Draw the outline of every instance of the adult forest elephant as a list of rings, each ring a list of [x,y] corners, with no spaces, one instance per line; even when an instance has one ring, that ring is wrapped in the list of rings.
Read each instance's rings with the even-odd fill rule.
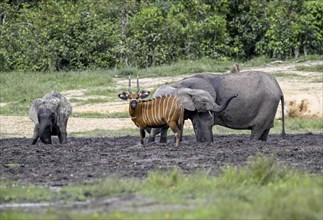
[[[247,71],[236,74],[215,75],[217,74],[197,74],[179,81],[171,84],[167,87],[163,87],[155,92],[159,95],[173,94],[179,90],[185,88],[201,90],[206,91],[212,98],[218,104],[230,99],[234,93],[240,96],[230,103],[227,108],[220,112],[204,111],[186,111],[186,117],[192,121],[197,142],[209,142],[213,141],[213,136],[212,129],[213,125],[219,125],[234,129],[247,129],[251,130],[250,140],[261,140],[266,141],[270,130],[273,126],[275,116],[280,100],[282,105],[282,135],[285,136],[284,121],[284,97],[281,89],[275,78],[270,74],[264,72],[254,71]],[[149,141],[154,141],[155,137],[159,130],[153,128],[150,134]],[[161,140],[167,135],[166,129],[162,129]]]
[[[59,93],[55,92],[47,93],[44,97],[35,100],[31,103],[29,111],[29,117],[35,124],[33,137],[32,144],[36,144],[38,137],[44,144],[51,144],[51,135],[58,135],[60,144],[64,144],[67,143],[67,133],[66,129],[69,116],[72,114],[72,107],[68,100],[63,96]]]

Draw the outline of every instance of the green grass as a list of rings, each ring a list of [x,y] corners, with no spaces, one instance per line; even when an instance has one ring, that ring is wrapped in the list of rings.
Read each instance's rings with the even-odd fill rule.
[[[273,76],[280,78],[284,78],[295,79],[303,79],[304,77],[304,76],[293,73],[277,72],[279,73],[273,73]]]
[[[256,57],[243,63],[243,67],[252,67],[263,66],[263,65],[271,63],[273,60],[265,56],[258,56],[260,57]]]
[[[121,112],[105,113],[100,113],[94,112],[96,113],[85,112],[87,113],[75,113],[74,112],[73,117],[86,118],[130,118],[129,113],[125,112]]]
[[[308,66],[296,66],[296,69],[299,71],[303,71],[318,72],[323,73],[323,64],[318,64],[320,65]]]
[[[289,118],[285,118],[285,130],[287,134],[311,133],[322,133],[323,131],[323,122],[321,118],[311,118],[313,119],[305,118],[297,118],[287,117]],[[214,126],[213,129],[213,133],[216,134],[250,134],[250,130],[235,130],[227,128],[220,126]],[[281,134],[282,126],[282,121],[280,120],[275,120],[274,124],[274,128],[270,129],[270,134]]]
[[[70,186],[63,187],[58,191],[54,191],[33,185],[13,184],[7,181],[3,182],[0,187],[1,191],[0,202],[48,202],[59,201],[65,204],[73,204],[73,201],[101,201],[105,198],[118,198],[128,195],[137,195],[155,202],[145,204],[135,201],[129,206],[121,204],[122,208],[127,208],[127,212],[116,208],[107,212],[85,210],[82,212],[76,208],[72,211],[60,210],[54,207],[35,210],[29,210],[19,209],[2,211],[2,219],[26,219],[35,217],[46,219],[55,219],[62,218],[62,215],[69,219],[162,219],[288,219],[322,219],[322,206],[323,180],[321,176],[295,171],[279,163],[274,156],[259,155],[249,159],[246,164],[241,167],[223,167],[221,172],[216,176],[201,171],[188,175],[183,174],[181,170],[174,168],[165,172],[152,172],[146,179],[121,179],[116,176],[112,176],[106,179]],[[146,211],[139,211],[146,206],[156,206],[157,208]],[[163,209],[163,207],[172,207],[177,205],[178,209]],[[94,206],[99,210],[99,206]]]

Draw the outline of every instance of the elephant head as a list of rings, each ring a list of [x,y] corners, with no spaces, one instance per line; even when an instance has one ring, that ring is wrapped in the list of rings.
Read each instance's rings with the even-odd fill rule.
[[[238,96],[239,95],[234,95],[223,103],[222,105],[218,105],[215,101],[213,97],[206,91],[198,89],[182,88],[180,88],[176,90],[175,95],[181,100],[183,105],[186,110],[190,111],[205,112],[209,112],[211,115],[211,112],[218,113],[222,112],[227,106],[231,100],[232,99]]]
[[[176,91],[178,97],[181,99],[185,109],[187,110],[187,116],[192,122],[196,136],[196,140],[199,142],[204,142],[213,141],[212,126],[213,128],[215,115],[216,115],[226,109],[226,108],[232,99],[239,95],[233,95],[228,99],[224,101],[221,105],[218,105],[213,97],[206,91],[198,89],[181,88]]]
[[[31,105],[29,111],[29,116],[35,124],[32,144],[36,144],[38,137],[44,144],[51,144],[51,135],[58,135],[60,143],[67,143],[67,134],[66,130],[68,118],[72,112],[72,108],[70,104],[67,99],[58,93],[53,92],[44,96],[43,98],[34,100]]]

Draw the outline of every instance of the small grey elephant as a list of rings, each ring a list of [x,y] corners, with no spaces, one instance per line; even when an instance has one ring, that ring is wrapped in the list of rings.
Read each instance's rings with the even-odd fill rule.
[[[58,135],[60,145],[61,144],[67,144],[67,131],[66,131],[68,119],[72,112],[72,107],[69,101],[63,96],[57,92],[52,92],[45,95],[44,97],[36,99],[31,103],[29,110],[29,117],[35,124],[32,143],[33,145],[37,143],[38,138],[45,144],[51,144],[51,135]]]

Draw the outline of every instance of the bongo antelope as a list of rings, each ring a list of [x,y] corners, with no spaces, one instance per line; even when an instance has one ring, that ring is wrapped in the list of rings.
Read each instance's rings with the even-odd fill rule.
[[[145,128],[156,128],[160,127],[169,126],[175,134],[176,140],[176,145],[178,148],[180,142],[183,128],[184,120],[184,108],[180,100],[175,96],[170,95],[164,96],[160,96],[153,99],[147,100],[139,100],[149,96],[150,92],[146,90],[140,90],[138,76],[137,79],[137,90],[134,94],[131,90],[131,81],[129,76],[128,92],[122,92],[118,94],[118,97],[123,100],[130,100],[129,107],[129,112],[131,119],[140,130],[140,136],[142,146],[144,144],[145,132]]]

